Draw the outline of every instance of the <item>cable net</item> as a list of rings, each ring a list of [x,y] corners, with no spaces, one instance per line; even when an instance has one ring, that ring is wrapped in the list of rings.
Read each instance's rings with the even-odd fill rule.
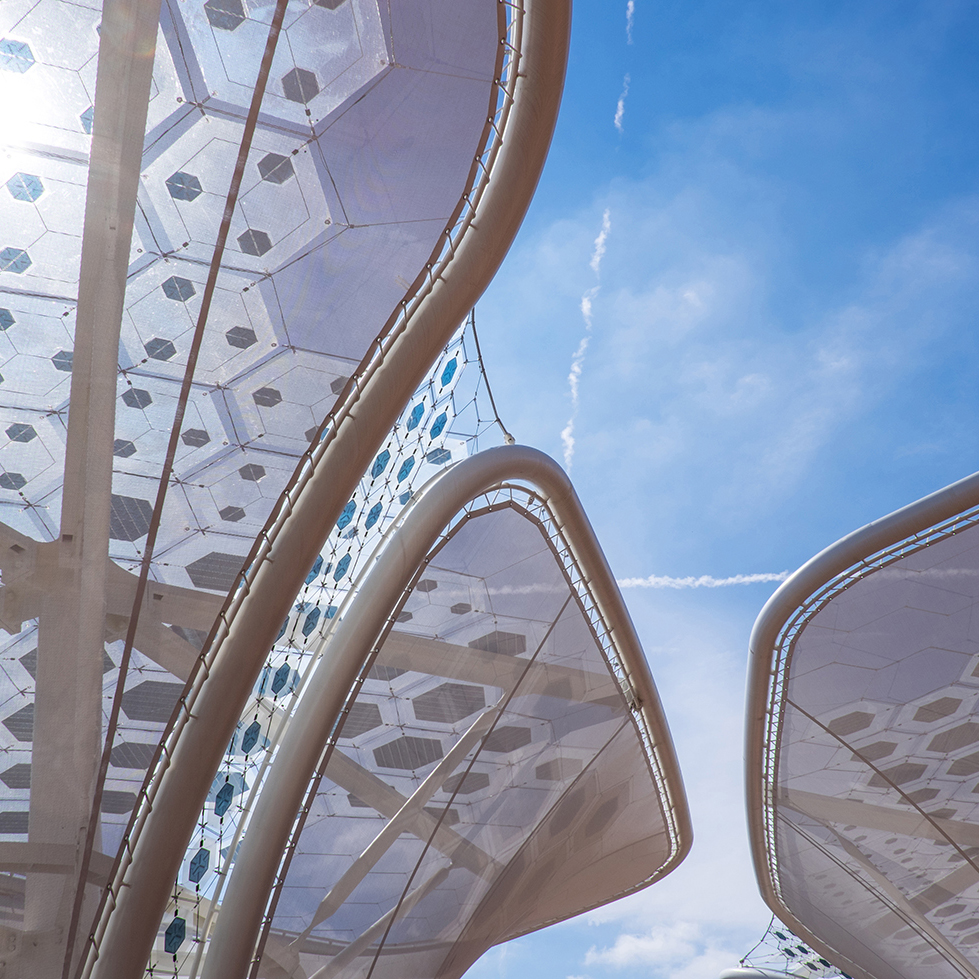
[[[444,467],[469,454],[503,441],[504,431],[490,399],[485,374],[477,350],[474,320],[472,314],[448,345],[390,433],[309,572],[304,585],[280,631],[213,784],[194,838],[189,846],[147,972],[153,975],[197,975],[214,901],[220,899],[265,774],[275,755],[280,726],[293,712],[303,689],[303,679],[315,665],[323,640],[373,550],[419,486]],[[141,785],[143,771],[113,772],[112,792],[126,779],[132,791]],[[120,725],[119,744],[132,743],[125,723]]]
[[[807,945],[779,921],[773,917],[761,941],[739,962],[742,966],[755,968],[797,979],[852,979],[846,973],[837,969],[826,959]]]

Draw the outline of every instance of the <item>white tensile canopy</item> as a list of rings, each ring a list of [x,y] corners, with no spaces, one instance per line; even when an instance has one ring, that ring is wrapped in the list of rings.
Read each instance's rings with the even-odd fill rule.
[[[970,477],[856,532],[814,558],[782,586],[763,611],[753,631],[747,742],[747,786],[752,847],[763,895],[778,916],[839,967],[856,976],[889,979],[918,975],[947,979],[974,976],[979,968],[979,819],[979,633],[976,629],[979,579],[979,477]]]
[[[0,457],[0,749],[0,921],[8,938],[0,959],[10,976],[138,976],[160,954],[179,975],[198,975],[209,940],[242,919],[213,903],[217,867],[231,901],[238,848],[221,837],[230,804],[242,859],[254,849],[245,807],[273,772],[303,687],[295,670],[268,657],[286,629],[327,649],[334,609],[295,601],[318,573],[349,592],[359,545],[323,568],[324,541],[342,524],[366,473],[391,483],[384,507],[356,517],[381,535],[423,477],[450,458],[435,396],[406,417],[410,399],[505,255],[532,195],[553,129],[567,55],[569,9],[566,3],[339,0],[11,0],[0,5],[0,426],[6,437]],[[664,729],[657,705],[646,706],[659,739],[643,740],[623,686],[610,680],[608,652],[580,622],[575,670],[544,645],[538,655],[580,676],[562,703],[605,716],[544,738],[539,690],[467,675],[459,663],[407,669],[420,695],[459,687],[482,719],[502,695],[526,700],[532,741],[512,747],[520,767],[489,754],[476,769],[502,786],[532,770],[541,786],[503,795],[546,826],[548,805],[581,780],[581,816],[612,828],[580,843],[580,875],[617,858],[588,848],[628,827],[645,855],[602,899],[651,881],[676,864],[690,843],[683,796]],[[388,768],[384,805],[368,788],[346,789],[334,767],[318,775],[325,822],[309,821],[288,850],[291,872],[274,891],[271,918],[247,939],[263,943],[255,967],[307,975],[274,957],[306,928],[329,974],[359,974],[387,897],[303,924],[340,877],[322,858],[325,832],[340,823],[350,861],[397,799],[416,799],[424,764]],[[490,863],[423,867],[424,894],[404,882],[401,928],[439,900],[429,940],[392,931],[387,948],[462,941],[469,962],[489,944],[576,910],[545,888],[547,912],[514,924],[504,909],[449,920],[445,887],[482,910],[522,883],[514,853],[551,852],[527,825],[528,840],[478,844]],[[430,857],[445,862],[444,835],[463,840],[462,823],[495,825],[473,798],[446,805]],[[386,698],[371,680],[350,709],[383,711],[380,731],[401,715],[396,684]],[[375,745],[347,744],[335,750],[377,782]],[[431,389],[447,398],[458,357],[448,350]],[[243,762],[258,751],[262,775],[247,796]],[[320,875],[304,899],[294,887],[300,865]],[[595,674],[615,701],[596,708],[587,678]],[[435,741],[423,710],[410,744]],[[461,731],[442,730],[442,765]],[[660,813],[638,828],[639,799]],[[575,628],[551,610],[540,613],[557,630]],[[606,787],[593,772],[606,769],[622,777]],[[399,840],[383,859],[409,859]],[[611,747],[588,741],[608,729]]]

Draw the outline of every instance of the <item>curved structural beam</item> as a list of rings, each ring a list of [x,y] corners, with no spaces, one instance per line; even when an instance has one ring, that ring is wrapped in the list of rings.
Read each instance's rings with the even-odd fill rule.
[[[662,802],[673,818],[673,852],[658,876],[664,876],[684,858],[693,838],[679,770],[665,718],[636,633],[599,544],[564,471],[544,453],[521,445],[489,449],[460,463],[433,479],[420,493],[333,634],[283,740],[243,842],[205,962],[203,979],[245,976],[274,878],[308,785],[350,691],[404,591],[447,524],[471,500],[505,482],[523,480],[535,487],[560,525],[625,666],[636,703],[641,706],[669,797]],[[474,736],[481,736],[497,710],[491,707],[474,725]]]
[[[900,573],[897,563],[931,545],[927,534],[937,527],[935,541],[947,540],[975,523],[974,514],[959,527],[956,518],[979,505],[979,474],[972,475],[866,526],[820,552],[783,583],[761,611],[751,634],[746,716],[746,796],[749,834],[755,869],[762,896],[774,913],[823,955],[855,976],[872,979],[878,974],[834,947],[801,921],[781,897],[774,829],[779,806],[833,822],[880,831],[885,837],[894,834],[933,839],[956,859],[963,864],[955,873],[970,879],[944,883],[958,885],[959,892],[936,884],[934,896],[909,900],[847,839],[838,842],[875,882],[892,911],[893,924],[880,923],[884,935],[898,931],[910,920],[944,953],[955,975],[975,975],[975,969],[923,916],[979,879],[971,854],[961,851],[970,834],[979,839],[974,826],[926,814],[915,799],[899,788],[902,776],[880,770],[873,762],[886,756],[885,770],[895,762],[890,756],[897,744],[853,750],[852,759],[873,773],[869,785],[901,793],[903,809],[866,803],[864,798],[835,798],[783,788],[780,779],[783,747],[782,718],[789,704],[788,677],[797,641],[814,617],[845,591],[851,597],[856,586],[889,567]],[[825,733],[827,742],[844,747],[849,762],[852,745],[844,739],[847,724],[823,723],[813,716],[803,715]],[[900,704],[902,695],[894,693],[888,703]],[[854,718],[849,726],[865,724],[862,718]],[[854,627],[840,624],[841,634]],[[831,638],[833,647],[846,640]],[[933,740],[928,747],[933,753],[938,748]],[[911,565],[908,574],[921,570]],[[859,641],[853,648],[861,655]]]
[[[382,434],[388,431],[430,364],[495,273],[515,235],[535,189],[555,125],[565,73],[570,29],[570,5],[565,2],[528,1],[524,17],[518,78],[500,152],[476,216],[459,243],[445,273],[435,280],[410,316],[410,320],[364,386],[347,400],[352,405],[313,464],[316,469],[295,496],[286,500],[273,527],[264,536],[273,542],[219,625],[206,668],[197,670],[186,698],[192,712],[151,779],[151,801],[138,818],[95,932],[98,946],[86,963],[100,979],[132,979],[142,973],[187,843],[225,749],[281,623],[304,578],[359,479],[370,464]]]

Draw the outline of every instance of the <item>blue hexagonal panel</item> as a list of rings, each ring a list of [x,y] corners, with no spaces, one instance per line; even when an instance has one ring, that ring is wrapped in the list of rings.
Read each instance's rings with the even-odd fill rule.
[[[20,73],[26,72],[35,62],[31,49],[27,43],[4,37],[0,42],[0,69]]]
[[[430,436],[433,438],[437,438],[443,431],[447,422],[447,414],[443,411],[434,421],[430,429]]]
[[[39,199],[44,191],[43,184],[37,176],[20,172],[13,175],[6,183],[7,189],[15,199],[27,202],[33,202]]]
[[[398,472],[397,477],[397,482],[400,483],[410,474],[415,464],[415,458],[411,457],[403,463]]]
[[[176,200],[193,201],[204,191],[198,177],[178,170],[166,180],[166,186],[171,197]]]
[[[356,505],[355,501],[351,500],[345,506],[341,514],[336,523],[337,528],[342,530],[350,524],[356,512]]]
[[[69,351],[61,350],[51,358],[52,363],[56,370],[71,373],[73,365],[73,351]]]
[[[188,874],[189,879],[194,883],[199,883],[209,868],[210,851],[202,847],[197,852],[191,861]]]
[[[258,742],[261,732],[261,726],[259,721],[255,720],[246,728],[242,736],[241,745],[241,750],[247,754],[253,749]]]
[[[457,358],[453,357],[446,365],[441,375],[440,380],[441,384],[443,387],[449,384],[454,376],[458,366]]]
[[[13,247],[5,247],[0,252],[0,271],[8,271],[18,274],[22,274],[32,265],[32,261],[25,250]]]
[[[234,796],[234,785],[230,782],[226,782],[218,791],[215,798],[215,812],[219,817],[224,815],[230,807],[232,801]]]
[[[302,632],[305,637],[309,637],[315,629],[321,615],[321,609],[315,606],[307,615],[302,628]]]
[[[280,693],[288,681],[291,673],[291,669],[288,664],[284,664],[275,671],[271,686],[272,692],[276,695]]]
[[[351,555],[348,553],[341,558],[337,565],[333,575],[335,581],[340,581],[346,573],[351,563]]]
[[[176,953],[185,939],[186,935],[186,920],[180,917],[175,917],[166,929],[164,937],[164,947],[166,952],[172,954]]]
[[[323,565],[323,560],[322,555],[318,555],[306,577],[305,582],[308,585],[312,583],[319,574]]]
[[[371,470],[371,476],[376,479],[384,472],[391,458],[391,454],[386,448],[377,456]]]

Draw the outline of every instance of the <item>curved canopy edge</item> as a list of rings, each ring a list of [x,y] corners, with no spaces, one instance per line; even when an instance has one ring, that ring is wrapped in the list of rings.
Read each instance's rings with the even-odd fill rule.
[[[899,549],[926,545],[929,531],[951,534],[964,513],[979,506],[979,473],[969,476],[864,526],[830,545],[792,574],[772,595],[757,618],[749,642],[749,662],[746,701],[745,754],[745,786],[748,830],[753,862],[762,897],[775,914],[818,952],[861,979],[875,979],[872,975],[824,941],[797,918],[781,899],[774,845],[774,775],[778,762],[778,729],[784,695],[784,674],[793,638],[817,610],[856,579],[877,569]]]
[[[357,611],[342,618],[293,718],[254,813],[226,894],[220,918],[205,963],[204,978],[246,974],[262,915],[307,786],[364,661],[390,622],[391,611],[452,516],[477,496],[515,480],[528,482],[539,492],[554,517],[606,625],[624,674],[621,678],[640,728],[646,727],[644,740],[661,798],[671,846],[668,858],[640,887],[666,876],[683,860],[692,842],[689,814],[671,736],[639,640],[598,541],[565,473],[550,457],[524,445],[492,448],[461,462],[429,481],[386,535],[387,544],[359,587],[355,602]]]

